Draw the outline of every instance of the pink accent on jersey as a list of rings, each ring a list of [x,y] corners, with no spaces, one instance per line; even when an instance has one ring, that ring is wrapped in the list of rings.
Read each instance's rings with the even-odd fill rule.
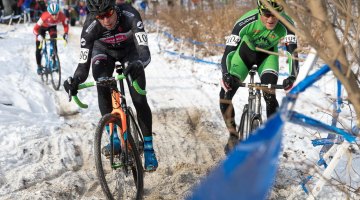
[[[114,38],[114,36],[110,36],[105,38],[101,38],[100,41],[111,44],[115,44],[126,40],[127,38],[126,33],[118,33],[120,34],[116,34]]]

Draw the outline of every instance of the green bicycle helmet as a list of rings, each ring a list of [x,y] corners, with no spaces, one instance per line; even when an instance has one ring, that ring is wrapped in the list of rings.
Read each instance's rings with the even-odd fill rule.
[[[283,7],[279,4],[278,5],[277,0],[267,0],[267,1],[277,12],[281,12],[283,11]],[[267,12],[268,10],[268,9],[265,4],[262,3],[261,0],[257,0],[258,10],[259,8],[260,13],[261,13],[266,10]]]

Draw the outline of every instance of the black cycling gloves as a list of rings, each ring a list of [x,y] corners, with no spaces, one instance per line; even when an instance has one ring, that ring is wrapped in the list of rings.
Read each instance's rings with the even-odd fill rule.
[[[130,75],[132,79],[132,80],[136,80],[137,78],[143,74],[144,74],[144,67],[142,61],[138,60],[135,60],[137,61],[130,62],[126,68],[125,69],[123,73],[125,74],[123,75],[127,75],[130,74]]]
[[[283,84],[284,90],[288,90],[291,89],[296,79],[295,76],[289,76],[289,77],[283,80]]]
[[[63,34],[63,38],[67,43],[68,39],[68,34],[66,33]]]
[[[73,96],[77,94],[78,90],[78,86],[81,82],[79,78],[77,77],[74,78],[70,77],[65,81],[64,81],[63,85],[66,92],[69,94],[70,91],[72,96]]]
[[[234,83],[234,78],[231,74],[227,73],[224,73],[222,77],[222,84],[225,90],[225,91],[230,90],[231,90]]]

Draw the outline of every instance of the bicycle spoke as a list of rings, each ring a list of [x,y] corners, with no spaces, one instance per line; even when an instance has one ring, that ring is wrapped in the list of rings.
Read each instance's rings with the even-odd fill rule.
[[[111,152],[108,158],[104,155],[103,149],[109,144],[109,132],[110,128],[116,129],[118,131],[122,129],[115,128],[122,125],[119,122],[113,119],[114,117],[110,114],[108,114],[103,116],[102,120],[100,120],[99,125],[96,131],[94,148],[96,166],[100,183],[105,194],[110,199],[138,199],[142,196],[143,184],[142,166],[134,143],[131,136],[128,136],[128,140],[124,141],[127,143],[128,149],[122,147],[120,152],[115,150],[115,141],[113,144],[114,146],[113,153],[118,153],[112,156],[113,163],[111,163]],[[109,122],[113,123],[105,129],[105,125],[109,124]],[[130,149],[135,149],[135,151],[130,151]]]

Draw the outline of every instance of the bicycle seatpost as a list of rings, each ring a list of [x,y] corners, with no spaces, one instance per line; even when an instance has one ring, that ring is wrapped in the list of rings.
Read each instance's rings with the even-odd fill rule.
[[[254,76],[256,72],[258,67],[257,67],[256,63],[255,65],[253,65],[249,72],[250,76],[250,83],[254,83]]]

